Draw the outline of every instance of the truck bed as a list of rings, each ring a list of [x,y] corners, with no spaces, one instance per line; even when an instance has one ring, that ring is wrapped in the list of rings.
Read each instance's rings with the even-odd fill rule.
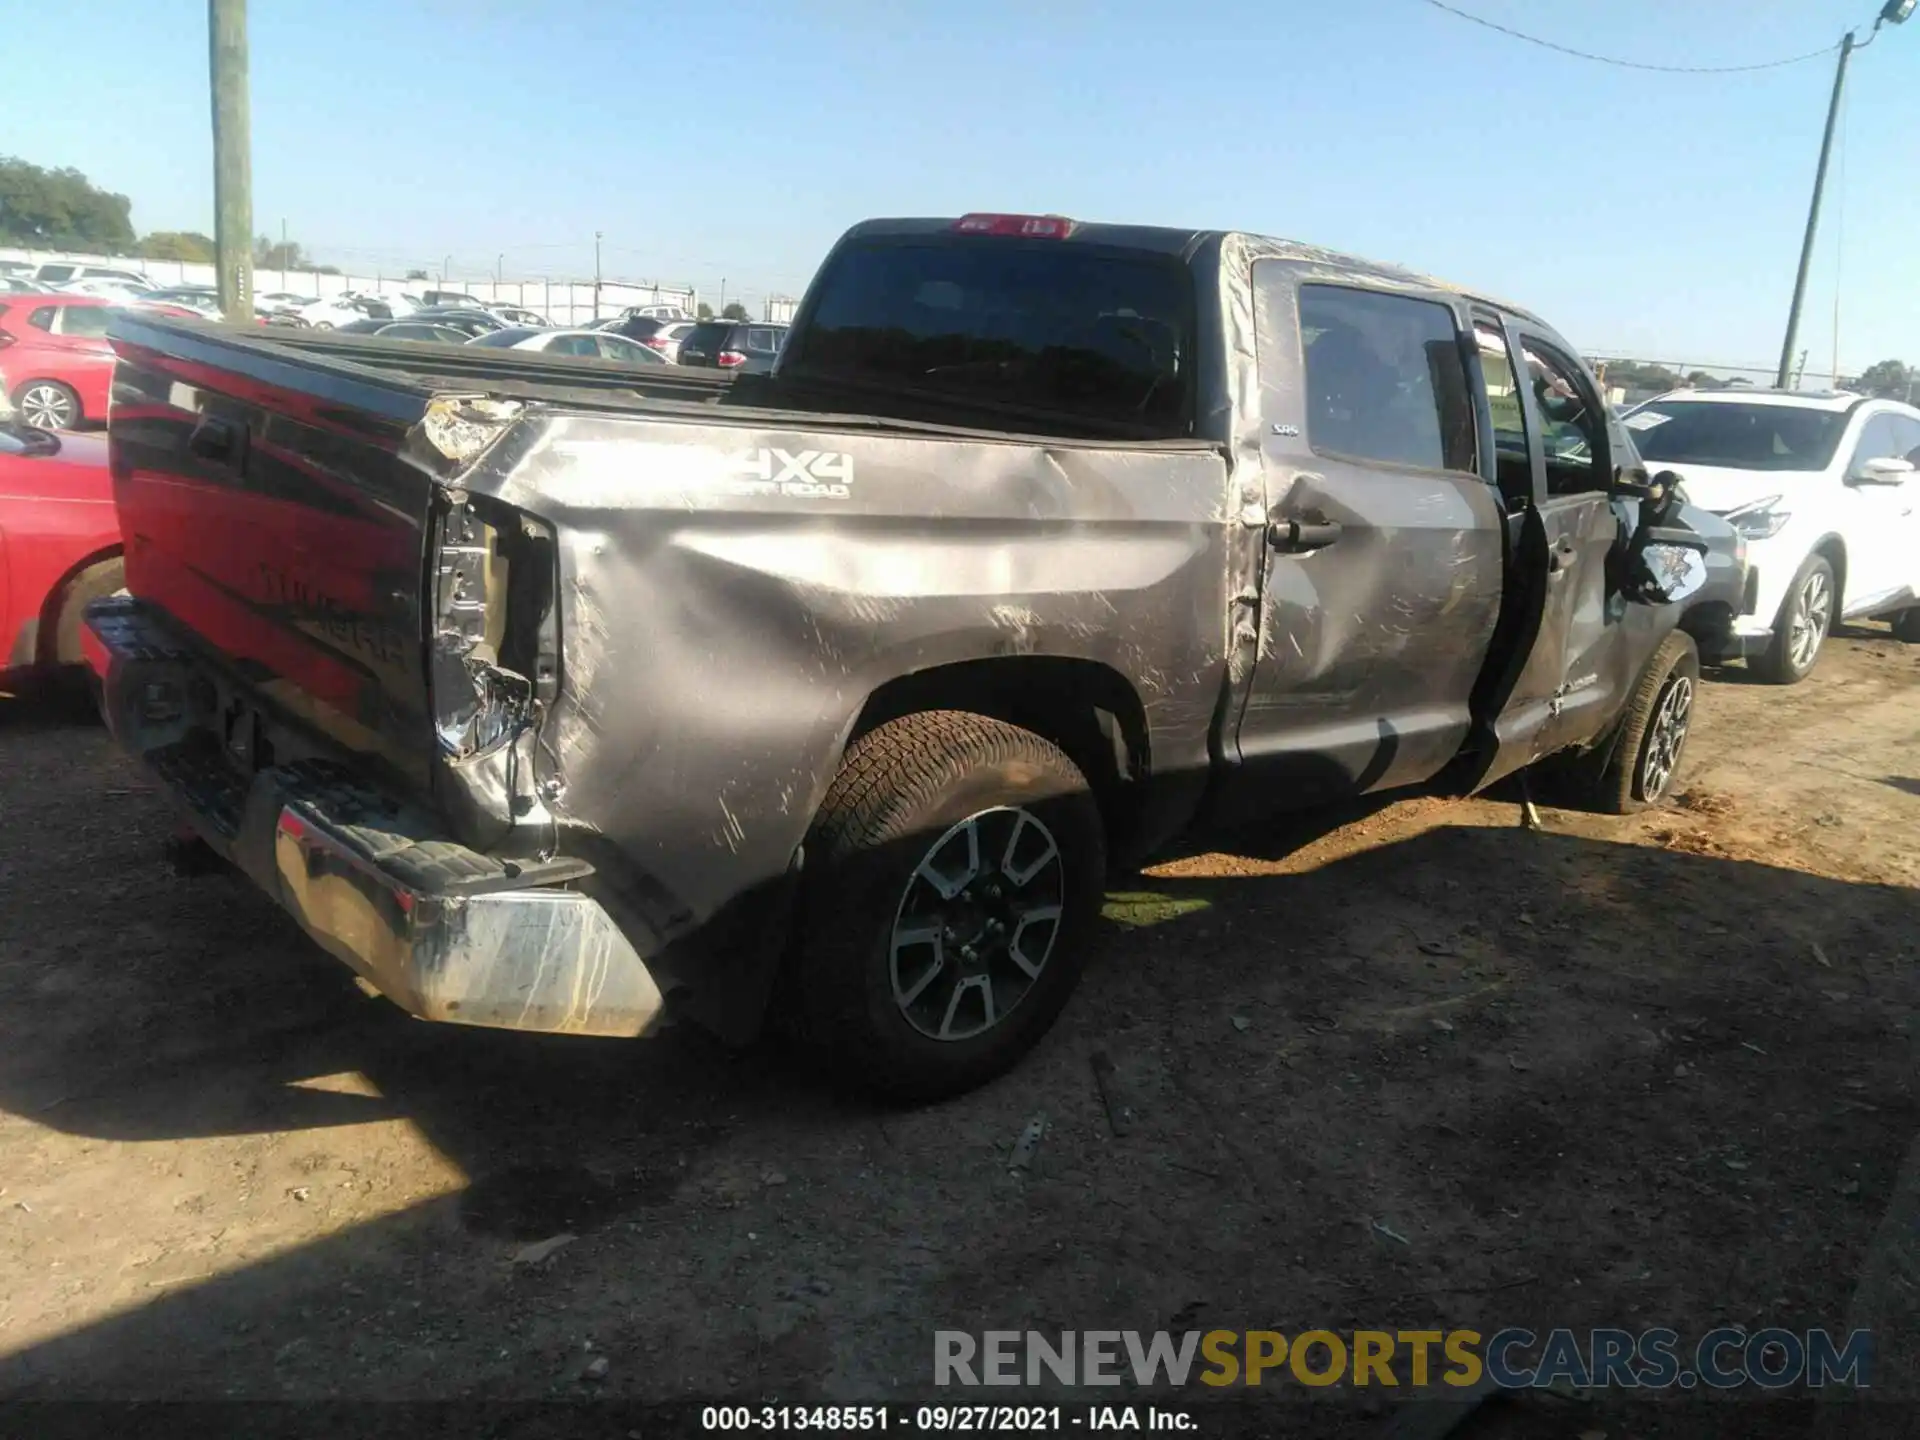
[[[567,409],[712,421],[714,407],[726,406],[728,419],[761,426],[800,423],[812,428],[1011,441],[1057,439],[1148,450],[1193,450],[1193,439],[1146,440],[1123,435],[1064,434],[1002,416],[989,406],[962,411],[950,402],[936,405],[902,403],[896,397],[817,387],[798,388],[764,375],[742,375],[670,365],[642,369],[610,361],[277,327],[226,326],[205,321],[124,312],[109,331],[120,354],[149,353],[287,385],[337,404],[366,407],[407,424],[418,422],[436,395],[479,395]],[[865,407],[885,404],[884,414]]]

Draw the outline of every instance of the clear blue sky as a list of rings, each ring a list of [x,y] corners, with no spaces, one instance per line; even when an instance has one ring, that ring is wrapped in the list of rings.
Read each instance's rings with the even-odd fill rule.
[[[1737,76],[1658,75],[1602,66],[1525,45],[1409,0],[1219,0],[1215,4],[882,0],[572,0],[254,0],[250,26],[256,225],[356,272],[413,265],[513,275],[591,275],[593,231],[604,231],[609,276],[698,282],[706,293],[799,292],[836,233],[860,216],[995,209],[1264,231],[1401,262],[1532,305],[1584,347],[1696,362],[1773,362],[1780,346],[1833,59]],[[8,68],[0,147],[42,164],[74,166],[131,197],[138,229],[212,229],[205,9],[197,0],[71,0],[59,10],[59,58]],[[1831,367],[1838,272],[1843,369],[1892,355],[1920,363],[1920,17],[1857,54],[1802,335],[1812,374]],[[1463,9],[1577,47],[1655,63],[1724,66],[1813,51],[1870,22],[1879,0],[1458,0]]]

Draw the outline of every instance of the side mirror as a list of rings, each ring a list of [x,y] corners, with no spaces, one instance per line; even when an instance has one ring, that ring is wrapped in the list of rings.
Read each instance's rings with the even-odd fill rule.
[[[1624,588],[1628,598],[1645,604],[1662,605],[1679,603],[1699,592],[1708,580],[1708,569],[1703,546],[1675,540],[1660,539],[1637,545],[1632,549]]]
[[[1914,475],[1915,467],[1911,461],[1898,457],[1879,457],[1861,461],[1846,478],[1849,485],[1888,486],[1899,486]]]
[[[1697,593],[1707,582],[1706,543],[1694,530],[1670,525],[1681,503],[1680,477],[1669,469],[1645,478],[1641,488],[1624,492],[1639,500],[1639,520],[1628,542],[1625,572],[1621,588],[1627,600],[1656,605],[1677,604]]]

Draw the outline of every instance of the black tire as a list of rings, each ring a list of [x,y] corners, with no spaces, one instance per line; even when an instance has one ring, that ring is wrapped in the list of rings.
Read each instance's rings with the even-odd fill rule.
[[[1605,813],[1623,815],[1638,812],[1670,795],[1684,753],[1692,707],[1697,696],[1700,668],[1696,642],[1682,631],[1672,632],[1654,652],[1629,698],[1621,718],[1617,741],[1610,749],[1597,752],[1607,758],[1595,776],[1591,796],[1595,808]],[[1681,706],[1677,741],[1658,764],[1651,763],[1662,738],[1657,724],[1674,705]]]
[[[1789,586],[1773,625],[1772,637],[1766,650],[1750,664],[1763,679],[1775,684],[1796,684],[1811,673],[1838,614],[1839,595],[1832,566],[1825,557],[1815,554],[1804,563]],[[1826,597],[1825,617],[1818,626],[1810,653],[1796,654],[1795,618],[1814,585],[1823,586]]]
[[[1076,985],[1104,890],[1105,853],[1103,820],[1083,774],[1059,748],[1031,732],[977,714],[933,710],[893,720],[859,739],[844,758],[806,841],[800,934],[789,988],[801,1041],[842,1080],[890,1099],[924,1101],[965,1092],[1007,1070],[1049,1030]],[[952,882],[969,844],[982,858],[963,892],[943,899],[923,865]],[[1037,966],[1026,953],[1049,931],[1035,928],[1031,947],[1021,938],[1029,928],[1052,926]],[[940,1038],[925,1028],[936,1011],[956,1038]],[[961,1019],[986,1021],[977,1034],[958,1036]],[[1052,896],[1057,896],[1057,920],[1035,920]],[[1051,839],[1053,858],[1033,862]]]
[[[83,664],[82,635],[85,609],[93,601],[114,595],[125,588],[124,562],[121,556],[113,556],[85,568],[68,581],[56,601],[53,623],[49,631],[51,648],[43,655],[46,663],[63,667]]]
[[[1891,621],[1892,632],[1895,638],[1905,643],[1920,643],[1920,607],[1910,607],[1894,614]]]

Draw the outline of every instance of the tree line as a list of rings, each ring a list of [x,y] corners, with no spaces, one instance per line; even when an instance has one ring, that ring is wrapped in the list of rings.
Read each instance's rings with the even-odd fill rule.
[[[125,257],[194,263],[212,263],[217,256],[214,238],[194,231],[156,231],[139,237],[132,223],[130,197],[96,187],[83,173],[71,167],[51,169],[14,157],[0,157],[0,243],[28,248],[82,251]],[[255,240],[253,260],[257,268],[339,274],[339,268],[315,263],[296,241],[278,242],[262,235]]]
[[[1662,393],[1682,389],[1719,390],[1751,385],[1753,381],[1720,378],[1698,369],[1685,373],[1654,362],[1602,361],[1603,383],[1609,387],[1618,387],[1632,394]],[[1888,358],[1865,368],[1856,378],[1841,377],[1837,388],[1855,393],[1911,402],[1920,387],[1920,368],[1911,367],[1898,360]]]

